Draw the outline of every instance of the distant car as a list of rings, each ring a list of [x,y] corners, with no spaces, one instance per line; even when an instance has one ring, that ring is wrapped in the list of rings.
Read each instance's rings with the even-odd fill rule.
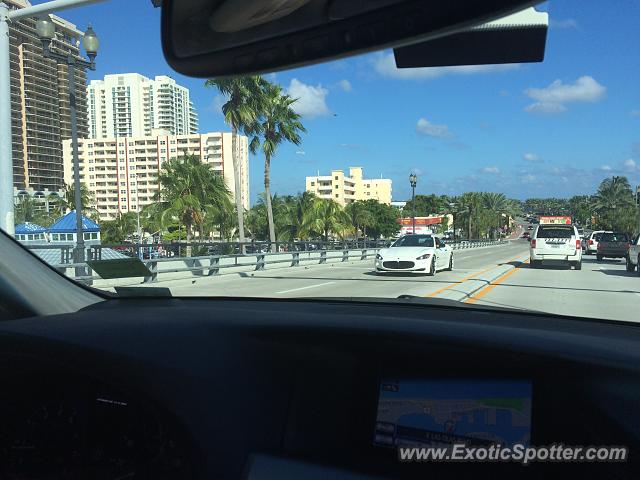
[[[626,259],[626,269],[628,272],[632,272],[635,270],[640,277],[640,234],[633,239],[629,248],[628,253]]]
[[[618,232],[604,232],[601,236],[598,242],[596,257],[598,261],[602,260],[604,258],[626,258],[630,248],[630,239],[626,233]]]
[[[376,256],[375,263],[375,272],[378,274],[386,272],[397,272],[424,273],[428,275],[435,275],[438,270],[453,270],[453,251],[451,247],[445,244],[443,240],[433,235],[421,234],[410,234],[402,237],[396,241],[388,248],[380,250]]]
[[[532,230],[534,229],[533,225],[529,225],[527,228],[528,230]]]
[[[529,232],[524,232],[521,237],[522,238],[528,240],[530,240],[531,236]]]
[[[598,231],[593,231],[588,235],[586,239],[585,252],[586,255],[594,254],[597,252],[597,248],[598,242],[601,236],[606,231],[602,230],[596,230]]]
[[[540,224],[536,229],[530,241],[530,264],[532,268],[538,268],[546,261],[565,262],[576,270],[580,270],[582,265],[582,255],[581,240],[578,234],[577,229],[574,225],[558,224]]]

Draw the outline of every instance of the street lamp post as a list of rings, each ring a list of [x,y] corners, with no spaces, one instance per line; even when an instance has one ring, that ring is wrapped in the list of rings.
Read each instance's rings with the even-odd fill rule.
[[[99,46],[99,41],[91,26],[89,26],[83,37],[82,43],[88,57],[89,61],[74,57],[73,53],[61,54],[50,50],[51,43],[55,36],[55,24],[47,17],[40,17],[36,23],[36,31],[42,42],[44,56],[60,63],[66,63],[68,72],[70,117],[71,121],[72,147],[72,152],[74,171],[74,196],[76,215],[76,245],[74,249],[74,264],[85,264],[85,252],[84,235],[82,221],[82,203],[78,146],[75,76],[75,69],[76,65],[95,71],[95,59]],[[76,277],[85,275],[85,266],[76,266],[75,271]]]
[[[68,9],[106,1],[107,0],[54,0],[17,9],[10,9],[4,2],[0,1],[0,228],[10,235],[14,234],[15,229],[14,222],[13,171],[13,162],[11,116],[11,94],[10,61],[9,51],[10,47],[10,39],[9,24],[23,19],[56,12]]]
[[[136,182],[136,202],[137,224],[137,228],[138,244],[142,246],[142,234],[140,224],[140,214],[139,191],[139,177],[137,172],[135,176]],[[141,249],[139,246],[138,250],[139,256],[142,259],[143,254],[141,253]]]
[[[415,189],[417,185],[417,175],[413,173],[411,173],[409,178],[410,180],[410,184],[412,188],[412,226],[413,234],[415,234]]]

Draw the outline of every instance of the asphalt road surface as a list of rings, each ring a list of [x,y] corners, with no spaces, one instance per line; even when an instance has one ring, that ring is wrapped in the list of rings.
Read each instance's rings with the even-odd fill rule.
[[[376,275],[373,271],[373,260],[279,268],[256,272],[236,273],[210,277],[194,277],[159,282],[149,286],[168,287],[174,296],[240,296],[284,298],[289,297],[346,297],[353,298],[372,297],[395,298],[401,295],[448,299],[481,305],[506,307],[594,318],[640,321],[640,277],[635,273],[625,272],[624,260],[606,260],[599,262],[592,256],[584,256],[582,270],[578,271],[562,266],[546,266],[540,269],[529,269],[528,241],[514,239],[509,245],[454,251],[454,270],[450,272],[438,272],[434,277],[412,274],[392,274]]]

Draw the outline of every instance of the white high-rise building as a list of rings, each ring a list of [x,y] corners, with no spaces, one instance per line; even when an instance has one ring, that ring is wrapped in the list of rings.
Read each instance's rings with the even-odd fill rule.
[[[174,135],[186,135],[198,133],[198,117],[190,98],[189,89],[179,85],[169,76],[156,76],[153,80],[135,73],[105,75],[104,80],[92,80],[87,88],[87,106],[89,122],[89,136],[94,139],[122,137],[127,136],[132,137],[149,136],[155,128],[165,130]]]

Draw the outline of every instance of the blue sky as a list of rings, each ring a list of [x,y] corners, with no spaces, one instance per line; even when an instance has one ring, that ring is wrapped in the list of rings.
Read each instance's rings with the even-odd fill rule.
[[[548,35],[545,62],[531,64],[397,71],[387,51],[270,75],[294,96],[308,132],[301,147],[285,145],[279,150],[272,166],[272,190],[279,194],[292,194],[304,190],[304,176],[363,165],[367,177],[393,178],[393,200],[405,200],[410,194],[408,175],[414,170],[419,176],[417,193],[458,194],[469,190],[499,191],[515,198],[591,194],[603,178],[616,174],[626,175],[634,186],[640,182],[640,63],[637,49],[640,44],[640,3],[627,0],[613,3],[594,0],[551,1],[538,8],[549,11],[551,26]],[[105,3],[60,13],[83,30],[91,22],[101,41],[96,72],[90,72],[90,79],[113,73],[137,72],[147,76],[167,74],[189,88],[199,116],[201,132],[227,130],[218,107],[221,101],[214,90],[203,88],[204,80],[185,77],[173,72],[164,59],[160,46],[159,9],[153,9],[150,0],[111,0]],[[259,156],[250,158],[251,194],[253,201],[262,190],[263,159]]]

